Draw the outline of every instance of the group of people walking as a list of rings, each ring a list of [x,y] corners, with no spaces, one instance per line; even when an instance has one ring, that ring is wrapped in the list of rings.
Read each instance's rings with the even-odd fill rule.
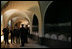
[[[9,41],[9,31],[11,34],[11,43],[20,43],[21,40],[21,46],[24,46],[24,43],[28,43],[28,36],[30,31],[28,26],[27,24],[25,28],[23,23],[21,28],[19,28],[16,26],[15,25],[14,29],[9,30],[8,25],[7,27],[3,29],[4,37],[5,44],[9,44],[8,39]]]

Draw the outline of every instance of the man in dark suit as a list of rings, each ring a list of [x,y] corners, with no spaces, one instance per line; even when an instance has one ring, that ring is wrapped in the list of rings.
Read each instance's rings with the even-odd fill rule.
[[[9,34],[9,30],[8,25],[7,27],[3,29],[4,39],[6,45],[6,43],[9,44],[8,39]]]
[[[11,36],[11,43],[14,43],[14,34],[13,29],[10,30]]]
[[[28,43],[28,38],[30,31],[28,25],[26,25],[26,43]]]
[[[17,25],[15,25],[15,27],[13,31],[14,33],[15,43],[18,43],[18,39],[19,33]]]
[[[20,27],[20,32],[21,42],[21,46],[24,46],[24,44],[26,40],[26,28],[25,30],[23,23],[21,29]]]

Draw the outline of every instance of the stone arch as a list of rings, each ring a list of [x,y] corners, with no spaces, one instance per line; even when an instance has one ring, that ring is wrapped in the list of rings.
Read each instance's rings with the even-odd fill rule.
[[[50,2],[50,4],[46,8],[45,14],[43,19],[44,19],[44,34],[48,32],[51,32],[51,30],[53,30],[53,28],[51,28],[52,25],[49,22],[50,19],[48,17],[52,17],[48,15],[51,15],[52,14],[53,15],[53,10],[51,10],[53,6],[56,4],[54,2]],[[47,12],[49,11],[50,13]],[[54,5],[51,4],[54,4]],[[48,10],[48,9],[50,9]],[[52,11],[50,12],[50,11]],[[51,6],[52,6],[52,7]],[[55,8],[54,9],[55,9]],[[52,12],[52,13],[51,12]]]
[[[33,19],[33,15],[35,14],[37,16],[39,24],[39,37],[43,37],[44,35],[43,24],[43,20],[41,15],[40,10],[38,6],[36,6],[29,9],[29,10],[33,12],[31,23]],[[32,23],[31,24],[32,26]]]
[[[52,4],[50,3],[53,3],[53,1],[50,1],[49,4],[48,3],[45,9],[43,18],[44,18],[46,12],[48,7]],[[43,20],[44,20],[45,19],[43,19]]]
[[[19,18],[15,18],[17,19],[12,21],[14,21],[14,24],[18,22],[18,21],[25,20],[25,19],[30,23],[28,19],[21,17],[17,17]]]
[[[5,23],[5,27],[7,26],[7,23],[11,19],[15,17],[24,17],[24,18],[27,18],[30,21],[29,17],[27,15],[27,14],[21,11],[16,9],[11,9],[7,11],[4,14],[4,20],[5,18],[8,18],[5,20],[5,22],[4,22]],[[6,23],[5,23],[6,22]]]
[[[48,15],[47,16],[48,18],[47,19],[48,19],[47,23],[48,22],[48,25],[47,26],[49,26],[49,27],[46,27],[47,29],[45,29],[46,30],[45,33],[52,30],[53,29],[53,31],[56,31],[56,32],[62,32],[63,30],[64,32],[67,32],[67,30],[69,30],[69,29],[64,29],[64,30],[60,29],[60,26],[58,25],[58,22],[60,24],[60,23],[64,23],[64,25],[65,25],[66,22],[68,24],[69,21],[71,24],[70,17],[71,17],[71,14],[70,14],[70,6],[69,3],[68,3],[68,5],[66,3],[68,2],[63,3],[63,2],[55,2],[56,4],[55,4],[55,8],[56,10],[53,11],[52,9],[54,9],[54,7],[51,9],[51,8],[49,8],[49,6],[52,7],[52,6],[50,6],[50,5],[54,5],[54,4],[52,4],[52,3],[54,3],[53,1],[51,4],[48,6],[48,9],[49,9],[47,13]],[[50,26],[53,26],[53,28],[50,27]],[[57,25],[57,27],[54,27],[55,26]],[[65,26],[63,26],[63,29]],[[43,20],[45,21],[46,19]],[[50,22],[51,24],[49,25]],[[67,8],[65,8],[66,6]],[[50,21],[49,19],[51,19]],[[54,25],[55,23],[56,25]],[[64,31],[64,30],[66,30],[66,31]],[[62,31],[59,30],[62,30]],[[66,5],[64,6],[64,5]],[[56,13],[54,14],[54,13]],[[65,13],[67,13],[65,14]],[[51,22],[53,22],[51,23]],[[57,27],[59,27],[57,28]],[[68,6],[69,5],[69,6]],[[50,14],[49,14],[50,13]],[[49,15],[50,15],[50,16]],[[49,16],[49,17],[48,16]],[[45,22],[44,22],[45,23]],[[52,23],[53,23],[53,24]],[[54,25],[54,26],[53,25]],[[61,26],[62,27],[62,26]],[[67,27],[67,26],[66,26]],[[70,27],[70,26],[69,26]],[[51,28],[51,29],[50,29]],[[68,32],[69,32],[69,31]]]

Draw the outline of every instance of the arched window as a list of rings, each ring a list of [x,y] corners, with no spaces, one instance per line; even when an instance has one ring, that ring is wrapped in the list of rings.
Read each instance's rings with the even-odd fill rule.
[[[70,29],[67,27],[71,27],[71,25],[69,26],[66,25],[65,27],[65,23],[69,24],[69,21],[71,24],[71,9],[70,2],[63,2],[53,1],[48,7],[44,17],[44,33],[53,32],[66,32],[64,33],[69,32],[70,32]],[[63,22],[64,26],[58,26],[58,24],[62,24]],[[67,28],[67,29],[66,30],[66,28]]]
[[[32,28],[33,33],[34,32],[38,32],[38,19],[36,15],[34,15],[33,17]]]

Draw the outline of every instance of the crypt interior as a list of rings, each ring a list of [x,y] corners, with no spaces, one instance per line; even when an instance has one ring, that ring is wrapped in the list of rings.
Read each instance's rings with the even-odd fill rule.
[[[1,1],[1,48],[71,48],[71,4],[68,0],[68,2],[62,1],[58,2],[60,1]],[[20,47],[20,44],[12,44],[9,42],[11,42],[11,37],[10,39],[11,34],[9,32],[9,41],[8,39],[9,43],[11,44],[8,45],[5,45],[4,42],[4,36],[2,31],[3,29],[4,28],[8,26],[10,30],[11,29],[15,29],[14,28],[16,24],[19,29],[21,26],[21,24],[28,25],[28,26],[30,30],[30,36],[28,37],[28,41],[27,45],[26,43],[24,47]]]

